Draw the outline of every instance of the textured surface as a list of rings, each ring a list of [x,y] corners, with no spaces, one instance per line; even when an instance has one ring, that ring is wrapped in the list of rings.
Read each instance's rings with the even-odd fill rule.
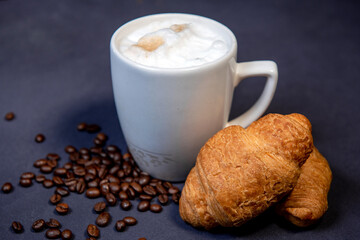
[[[332,177],[332,173],[327,161],[321,153],[315,148],[301,169],[301,173],[295,187],[286,199],[276,206],[276,211],[294,224],[301,227],[305,227],[313,224],[321,218],[328,208],[327,196],[330,188]]]
[[[125,151],[125,144],[117,118],[112,93],[109,60],[109,43],[112,33],[121,25],[134,18],[154,13],[167,12],[182,12],[198,14],[218,20],[229,27],[238,39],[238,61],[245,61],[271,59],[279,64],[279,84],[273,100],[267,112],[286,114],[296,112],[306,115],[312,123],[314,142],[321,153],[327,158],[333,172],[333,180],[329,194],[329,209],[319,223],[310,229],[300,229],[292,227],[269,211],[237,229],[218,230],[211,232],[197,230],[181,221],[176,205],[166,206],[161,214],[139,213],[133,208],[128,214],[138,217],[139,223],[121,234],[112,229],[116,219],[124,217],[125,213],[119,210],[118,205],[110,210],[114,220],[109,227],[101,229],[102,239],[137,239],[142,236],[151,239],[355,239],[360,239],[360,163],[359,159],[360,151],[360,113],[359,109],[360,95],[360,27],[360,1],[297,1],[279,0],[275,1],[231,0],[226,1],[208,0],[193,1],[153,0],[1,0],[0,5],[0,183],[13,182],[15,189],[10,195],[0,193],[0,233],[2,239],[41,239],[44,233],[37,234],[30,231],[30,226],[36,218],[58,217],[65,227],[73,230],[76,239],[85,239],[86,224],[94,223],[96,215],[90,211],[96,201],[87,199],[82,195],[70,195],[67,199],[72,211],[68,216],[57,216],[48,200],[53,191],[37,185],[24,189],[17,185],[20,174],[30,170],[36,172],[31,163],[49,152],[57,152],[65,159],[64,148],[68,143],[79,147],[91,145],[92,136],[76,132],[76,124],[82,121],[100,124],[109,135],[110,143],[118,144]],[[242,81],[235,91],[230,119],[234,118],[250,106],[261,92],[264,81],[261,77]],[[25,228],[24,233],[16,236],[9,229],[12,220],[21,221]],[[9,111],[14,111],[17,117],[10,123],[1,118]],[[35,143],[34,138],[39,131],[46,135],[46,140],[41,144]]]
[[[226,227],[239,226],[257,216],[278,201],[293,189],[299,177],[301,165],[309,156],[313,147],[313,140],[311,134],[311,125],[306,117],[300,114],[283,115],[277,114],[269,114],[250,125],[246,130],[239,126],[234,126],[223,129],[216,134],[202,147],[196,161],[196,165],[191,172],[185,183],[180,201],[179,211],[182,219],[194,226],[209,229],[219,225]]]

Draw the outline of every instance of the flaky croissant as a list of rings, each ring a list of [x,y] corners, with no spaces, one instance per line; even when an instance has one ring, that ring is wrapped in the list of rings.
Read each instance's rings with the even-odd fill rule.
[[[281,115],[277,114],[269,114],[254,122],[246,130],[239,126],[230,126],[220,131],[207,141],[198,154],[196,164],[189,174],[185,183],[179,205],[179,210],[181,218],[195,227],[202,227],[209,229],[219,225],[226,227],[239,226],[264,211],[270,206],[277,202],[294,188],[300,174],[300,168],[312,151],[313,143],[311,132],[311,125],[307,118],[300,114]]]
[[[284,216],[286,219],[295,225],[301,227],[305,227],[311,225],[321,218],[328,208],[327,196],[329,191],[332,179],[332,173],[328,163],[324,156],[314,147],[314,149],[310,156],[302,167],[300,176],[295,187],[288,197],[279,203],[276,207],[276,212],[280,215]]]

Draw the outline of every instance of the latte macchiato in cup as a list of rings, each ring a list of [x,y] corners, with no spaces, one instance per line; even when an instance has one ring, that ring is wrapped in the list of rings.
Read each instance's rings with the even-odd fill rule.
[[[197,154],[206,141],[218,131],[227,126],[237,124],[245,127],[262,115],[267,108],[271,101],[277,85],[277,66],[273,61],[236,62],[237,44],[235,36],[227,27],[216,21],[205,17],[189,14],[157,14],[139,18],[123,25],[113,34],[110,45],[111,65],[111,70],[115,103],[123,133],[129,149],[140,168],[157,178],[170,181],[183,181],[195,163]],[[247,111],[235,119],[228,121],[234,89],[241,80],[253,76],[263,76],[267,78],[263,92],[255,104]]]

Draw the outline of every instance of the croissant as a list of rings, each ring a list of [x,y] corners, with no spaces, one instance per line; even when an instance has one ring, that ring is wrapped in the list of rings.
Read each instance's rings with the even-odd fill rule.
[[[325,157],[314,147],[314,150],[301,168],[301,174],[295,187],[286,199],[276,206],[276,211],[278,214],[283,216],[289,221],[295,225],[301,227],[305,227],[311,225],[321,218],[328,208],[327,196],[332,179],[332,173]]]
[[[294,188],[300,174],[300,168],[312,151],[313,143],[311,132],[311,125],[308,119],[300,114],[281,115],[277,114],[269,114],[254,122],[246,129],[239,126],[230,126],[220,131],[207,141],[198,154],[195,167],[190,172],[186,180],[179,203],[179,210],[181,218],[195,227],[201,227],[209,229],[220,225],[226,227],[239,226],[263,212],[270,206],[277,202]]]

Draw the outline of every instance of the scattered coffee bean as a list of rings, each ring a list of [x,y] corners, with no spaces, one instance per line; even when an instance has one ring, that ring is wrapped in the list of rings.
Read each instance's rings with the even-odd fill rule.
[[[11,226],[14,232],[17,233],[21,233],[25,230],[24,229],[21,223],[17,221],[13,221]]]
[[[55,228],[50,228],[52,229],[48,229],[46,232],[46,234],[45,234],[48,239],[56,239],[60,237],[61,235],[61,231],[59,229]]]
[[[52,179],[55,185],[59,186],[64,185],[64,182],[61,177],[57,176],[53,176],[53,179]]]
[[[97,188],[88,188],[86,192],[86,196],[89,198],[98,198],[101,194],[100,190]]]
[[[42,231],[45,227],[45,221],[43,219],[39,219],[35,221],[32,225],[32,229],[36,232]]]
[[[8,112],[7,114],[6,112],[5,119],[5,120],[10,121],[14,119],[15,118],[15,114],[12,112]]]
[[[143,200],[141,201],[140,201],[137,208],[140,212],[144,212],[149,210],[150,204],[150,202],[148,201]]]
[[[45,141],[45,136],[42,134],[37,134],[35,138],[35,140],[37,143],[41,143]]]
[[[56,204],[60,202],[62,198],[61,195],[60,195],[56,193],[52,195],[49,200],[51,202],[49,203]]]
[[[123,220],[126,224],[128,226],[132,226],[137,224],[137,220],[133,217],[127,216],[128,217],[124,217]]]
[[[9,182],[7,182],[3,184],[2,187],[3,188],[1,188],[4,193],[10,193],[13,189],[13,187],[11,183]]]
[[[46,178],[44,175],[40,174],[35,177],[35,181],[39,183],[42,183]]]
[[[39,159],[37,160],[33,163],[33,165],[34,167],[39,168],[42,166],[47,164],[47,160],[45,159]]]
[[[62,187],[57,187],[55,191],[56,193],[62,196],[62,197],[67,196],[69,195],[69,191],[66,189]]]
[[[71,230],[67,229],[63,230],[61,234],[61,238],[64,240],[67,240],[72,239],[73,235]]]
[[[179,189],[177,187],[173,186],[169,188],[168,191],[169,194],[175,194],[179,192]]]
[[[100,213],[96,219],[96,224],[101,227],[105,227],[106,226],[110,223],[111,217],[111,215],[107,212],[103,212],[101,213]]]
[[[128,196],[126,192],[124,191],[120,191],[118,195],[121,201],[122,200],[127,200],[128,198]]]
[[[149,195],[144,194],[140,194],[139,197],[142,201],[143,200],[151,201],[153,197]]]
[[[142,175],[142,177],[141,175],[139,179],[139,183],[142,187],[143,186],[147,185],[150,181],[150,176],[146,175]]]
[[[46,157],[48,160],[56,160],[56,161],[60,160],[60,155],[59,155],[56,153],[48,153]]]
[[[32,184],[32,180],[30,179],[25,178],[21,178],[19,182],[19,184],[23,187],[30,187]]]
[[[172,194],[172,199],[174,203],[178,204],[179,203],[180,195],[179,193],[174,193],[176,194]]]
[[[135,199],[136,195],[136,194],[135,190],[131,187],[129,187],[126,192],[128,196],[129,199],[131,200]]]
[[[88,124],[86,127],[86,131],[89,133],[95,133],[101,131],[101,129],[99,125],[95,124]]]
[[[77,126],[77,130],[80,131],[85,131],[87,126],[87,124],[83,122],[81,124],[80,122]]]
[[[94,208],[93,208],[96,213],[100,213],[104,211],[105,210],[107,206],[105,202],[101,201],[103,202],[97,202],[94,206]]]
[[[50,228],[60,228],[61,226],[60,222],[57,220],[53,218],[50,218],[48,222],[46,222],[46,226],[48,226]]]
[[[115,225],[116,230],[120,232],[124,231],[126,227],[126,225],[125,221],[121,220],[118,220]]]
[[[168,196],[166,194],[162,194],[158,196],[158,201],[159,201],[161,205],[166,205],[168,202]]]
[[[125,199],[126,200],[121,201],[120,206],[122,209],[126,211],[131,209],[132,205],[130,201]]]
[[[140,184],[135,182],[131,182],[130,185],[137,193],[142,193],[143,191],[143,190]]]
[[[106,200],[109,205],[112,206],[116,205],[117,201],[116,197],[111,193],[110,192],[106,194],[105,197]]]
[[[87,232],[90,237],[98,238],[100,235],[100,231],[97,227],[96,225],[90,224],[89,224],[87,228]]]
[[[162,209],[161,205],[157,204],[151,204],[150,207],[150,211],[155,213],[159,213],[163,210]]]
[[[21,174],[20,178],[25,179],[34,179],[35,178],[35,174],[31,172],[26,172],[22,174]]]
[[[143,187],[143,191],[147,194],[151,196],[156,196],[156,192],[157,193],[155,189],[155,188],[150,185],[147,185]]]
[[[56,168],[54,171],[54,175],[59,176],[66,176],[67,170],[66,168]]]
[[[64,215],[68,213],[69,212],[69,208],[68,204],[64,203],[58,203],[56,206],[55,211],[56,209],[56,212],[62,215]]]
[[[166,187],[165,189],[162,184],[160,182],[156,184],[156,189],[159,194],[168,194],[167,189],[166,191]]]
[[[47,161],[46,164],[45,164],[40,167],[40,171],[43,173],[51,173],[53,169],[49,164],[48,166],[49,161]]]
[[[50,188],[54,185],[53,181],[49,179],[45,179],[42,183],[45,188]]]

